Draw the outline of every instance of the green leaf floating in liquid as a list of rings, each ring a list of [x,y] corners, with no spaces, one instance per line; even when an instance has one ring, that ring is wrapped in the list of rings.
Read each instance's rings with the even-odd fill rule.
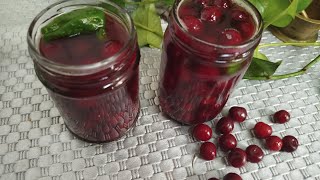
[[[43,38],[47,41],[49,41],[65,37],[70,37],[82,34],[86,34],[90,33],[97,32],[98,39],[105,38],[106,34],[105,29],[105,13],[101,10],[90,7],[86,7],[88,8],[79,9],[63,14],[55,18],[48,24],[41,29],[41,33],[43,34]]]
[[[277,69],[281,63],[281,61],[275,62],[268,61],[254,57],[249,67],[244,76],[245,79],[249,79],[252,77],[267,77],[272,76]]]
[[[133,13],[132,15],[134,23],[135,24],[138,36],[138,42],[140,47],[142,46],[149,45],[153,47],[160,48],[163,36],[160,17],[157,15],[156,11],[155,4],[141,4]],[[146,1],[141,1],[144,2],[148,2]]]

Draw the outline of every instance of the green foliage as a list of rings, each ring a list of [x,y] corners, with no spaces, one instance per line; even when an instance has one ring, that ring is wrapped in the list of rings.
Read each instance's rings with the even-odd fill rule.
[[[249,0],[259,11],[261,13],[266,29],[269,25],[273,25],[279,27],[284,27],[288,25],[295,17],[296,14],[299,13],[309,6],[308,5],[313,1],[311,0]]]
[[[142,4],[132,13],[132,17],[135,25],[136,27],[138,38],[138,43],[140,47],[143,46],[149,45],[153,47],[160,48],[163,37],[163,34],[161,26],[161,21],[160,16],[157,15],[156,11],[155,4],[151,3],[149,4],[145,3],[147,4]],[[146,1],[141,1],[144,2],[148,2]]]
[[[49,41],[60,38],[66,37],[70,37],[75,36],[80,34],[84,34],[96,32],[100,39],[101,38],[106,35],[105,30],[105,16],[104,12],[98,9],[89,7],[85,8],[76,10],[63,14],[57,17],[52,21],[41,29],[41,33],[43,34],[43,38],[47,41]]]

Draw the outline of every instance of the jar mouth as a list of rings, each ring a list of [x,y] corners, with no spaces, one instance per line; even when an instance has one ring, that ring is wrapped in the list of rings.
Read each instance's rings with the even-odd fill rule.
[[[216,48],[227,49],[233,49],[242,48],[255,44],[256,41],[261,37],[263,29],[263,24],[261,15],[254,5],[253,7],[253,5],[249,2],[244,0],[236,0],[239,1],[249,7],[245,8],[250,10],[255,21],[257,26],[255,33],[252,37],[238,45],[224,45],[208,42],[193,35],[185,29],[178,15],[178,10],[179,6],[183,0],[179,0],[181,1],[175,1],[172,12],[173,12],[173,17],[174,21],[178,24],[179,28],[189,37],[193,40],[204,44],[208,46],[211,46]]]
[[[136,33],[134,27],[133,22],[129,14],[123,9],[116,4],[112,2],[104,0],[69,0],[55,3],[49,6],[45,9],[40,12],[33,20],[30,25],[28,29],[27,37],[27,41],[29,50],[31,56],[37,56],[33,59],[42,66],[51,71],[56,72],[67,75],[86,75],[98,72],[104,68],[101,68],[111,64],[123,53],[129,49],[132,43],[136,38]],[[36,25],[41,25],[52,18],[53,16],[49,17],[43,21],[39,23],[40,19],[49,11],[57,8],[57,12],[62,9],[66,8],[79,7],[88,7],[92,6],[105,11],[107,10],[102,7],[103,3],[105,5],[112,6],[117,12],[121,13],[126,21],[124,24],[129,34],[129,38],[127,42],[125,42],[121,49],[116,53],[110,57],[106,58],[94,63],[81,65],[71,65],[55,62],[43,56],[40,52],[39,47],[37,47],[37,40],[36,36],[39,31],[39,27],[36,27]],[[123,21],[123,19],[120,20]]]

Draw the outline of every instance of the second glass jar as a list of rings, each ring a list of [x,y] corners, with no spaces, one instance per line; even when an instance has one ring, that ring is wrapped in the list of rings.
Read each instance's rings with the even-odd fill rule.
[[[260,41],[262,33],[262,26],[261,17],[256,8],[246,1],[242,0],[232,2],[239,4],[252,15],[256,27],[253,35],[248,40],[236,45],[225,45],[209,42],[210,35],[205,38],[197,37],[188,32],[186,28],[178,14],[179,8],[183,1],[176,1],[170,15],[169,23],[164,36],[161,67],[160,68],[160,104],[163,111],[173,119],[186,124],[195,124],[204,122],[212,119],[218,115],[226,103],[233,89],[245,73],[251,62],[254,50]],[[192,15],[191,11],[188,15]]]

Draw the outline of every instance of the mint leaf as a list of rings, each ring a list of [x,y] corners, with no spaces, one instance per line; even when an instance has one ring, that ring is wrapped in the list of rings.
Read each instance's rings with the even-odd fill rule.
[[[162,0],[163,3],[168,6],[172,6],[174,2],[174,0]]]
[[[151,3],[153,4],[142,4],[134,11],[132,15],[134,23],[136,27],[138,38],[138,43],[140,47],[144,46],[149,45],[153,47],[160,48],[163,36],[160,17],[157,15],[156,11],[155,4]],[[141,1],[144,2],[148,2],[146,1]]]
[[[275,62],[268,61],[257,58],[253,58],[251,63],[249,67],[244,76],[245,79],[249,79],[259,77],[267,77],[267,78],[274,74],[277,69],[281,63],[281,61]]]
[[[82,34],[85,34],[95,32],[99,32],[97,33],[105,35],[105,15],[103,11],[92,7],[87,7],[89,8],[78,9],[61,15],[55,18],[48,24],[41,29],[41,34],[42,32],[43,38],[47,41],[49,41],[65,37],[70,37]]]

